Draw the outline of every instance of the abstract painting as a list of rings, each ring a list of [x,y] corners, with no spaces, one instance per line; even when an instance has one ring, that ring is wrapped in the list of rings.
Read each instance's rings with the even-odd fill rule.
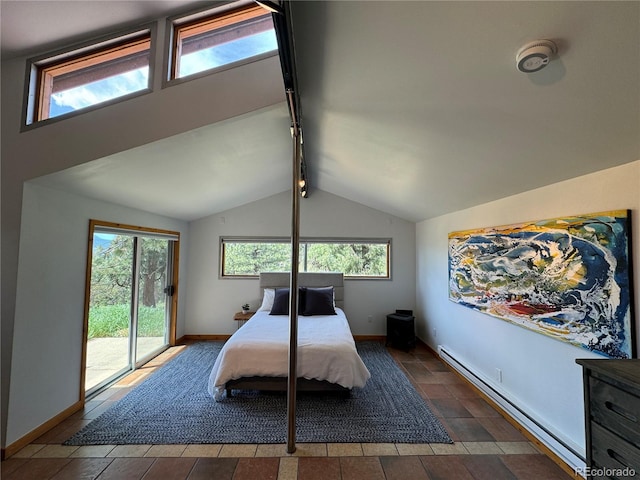
[[[630,358],[634,356],[630,251],[630,213],[627,209],[553,219],[489,228],[453,232],[449,234],[449,297],[452,301],[532,330],[612,358]]]

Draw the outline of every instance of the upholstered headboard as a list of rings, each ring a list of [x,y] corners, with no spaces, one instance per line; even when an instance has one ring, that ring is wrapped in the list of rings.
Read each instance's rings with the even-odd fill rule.
[[[304,272],[298,274],[298,287],[321,287],[334,286],[334,297],[336,306],[340,308],[344,308],[344,296],[343,273],[318,273]],[[290,286],[290,274],[285,272],[264,272],[260,274],[260,298],[262,298],[264,293],[264,288],[281,288]]]

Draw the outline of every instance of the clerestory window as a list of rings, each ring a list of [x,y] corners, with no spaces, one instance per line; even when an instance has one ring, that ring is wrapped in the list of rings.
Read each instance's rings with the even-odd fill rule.
[[[37,125],[42,121],[68,116],[72,114],[130,98],[152,91],[156,23],[121,34],[117,34],[47,55],[28,60],[26,96],[23,117],[23,128]],[[213,72],[277,54],[278,46],[271,14],[263,8],[252,3],[233,8],[230,4],[168,20],[165,61],[167,75],[163,80],[164,84]]]
[[[253,59],[264,55],[277,53],[277,41],[271,14],[262,7],[253,4],[227,11],[209,14],[201,13],[175,19],[170,23],[173,29],[172,42],[172,50],[169,80],[184,78],[199,73]]]
[[[27,125],[99,105],[150,89],[151,37],[151,29],[149,28],[41,58],[30,60],[28,65],[30,80],[25,124]]]

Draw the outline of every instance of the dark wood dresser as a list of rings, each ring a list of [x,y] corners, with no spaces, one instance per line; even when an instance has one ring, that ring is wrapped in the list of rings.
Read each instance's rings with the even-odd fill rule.
[[[609,359],[579,359],[575,362],[583,367],[585,408],[587,478],[592,479],[640,479],[640,359],[619,360]]]

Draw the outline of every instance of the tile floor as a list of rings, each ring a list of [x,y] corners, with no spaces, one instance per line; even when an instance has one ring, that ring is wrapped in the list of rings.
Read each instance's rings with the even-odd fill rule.
[[[184,347],[170,349],[145,366],[86,403],[84,410],[75,414],[3,462],[0,467],[0,475],[3,480],[89,479],[108,480],[193,480],[208,479],[259,480],[263,479],[284,480],[365,480],[388,479],[409,480],[418,479],[459,480],[542,479],[547,480],[579,478],[567,473],[541,452],[461,379],[426,348],[421,345],[409,353],[389,349],[434,413],[440,418],[455,444],[298,444],[295,454],[287,454],[285,445],[119,445],[74,447],[61,445],[66,439],[101,413]]]

